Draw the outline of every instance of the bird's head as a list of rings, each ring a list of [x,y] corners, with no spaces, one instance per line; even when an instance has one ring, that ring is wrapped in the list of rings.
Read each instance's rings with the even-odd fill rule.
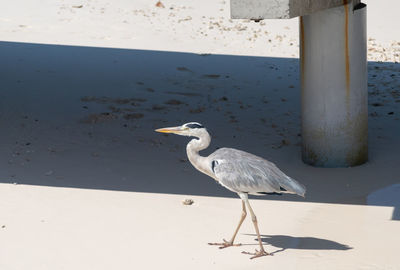
[[[156,132],[167,133],[171,133],[184,136],[195,137],[199,137],[206,132],[207,134],[205,127],[201,124],[197,122],[190,122],[176,127],[169,127],[157,129],[155,130]]]

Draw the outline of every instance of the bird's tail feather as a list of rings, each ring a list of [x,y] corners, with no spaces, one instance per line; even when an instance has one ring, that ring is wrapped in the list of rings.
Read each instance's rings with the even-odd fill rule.
[[[285,189],[287,193],[293,193],[303,197],[305,197],[306,189],[306,187],[295,180],[292,178],[288,177],[281,182],[283,183],[280,183],[281,187]]]

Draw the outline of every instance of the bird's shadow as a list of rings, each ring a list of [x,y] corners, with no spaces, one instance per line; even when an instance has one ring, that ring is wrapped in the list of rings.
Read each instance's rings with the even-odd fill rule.
[[[271,253],[273,254],[284,251],[287,249],[317,250],[340,250],[345,251],[353,248],[347,245],[339,243],[335,241],[313,237],[299,237],[283,235],[261,235],[261,240],[264,244],[269,245],[279,248],[281,248]],[[255,234],[245,234],[247,235],[256,236]],[[254,239],[258,242],[257,238]]]

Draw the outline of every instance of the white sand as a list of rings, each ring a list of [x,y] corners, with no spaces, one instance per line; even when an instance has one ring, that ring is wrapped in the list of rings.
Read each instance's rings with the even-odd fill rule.
[[[301,163],[300,156],[298,49],[297,20],[255,22],[229,19],[229,1],[163,1],[165,8],[157,8],[154,1],[21,1],[8,2],[0,11],[0,70],[2,77],[0,96],[1,155],[0,160],[0,244],[0,269],[122,269],[163,267],[169,269],[235,269],[268,267],[279,269],[400,269],[397,248],[400,232],[399,158],[400,148],[400,65],[400,34],[396,12],[400,6],[397,1],[386,1],[390,9],[383,10],[376,1],[369,1],[369,129],[370,161],[361,167],[337,169],[314,168]],[[294,196],[260,197],[252,201],[260,222],[260,229],[268,251],[277,251],[274,256],[251,261],[239,251],[251,251],[256,245],[252,223],[247,219],[238,237],[241,242],[252,245],[221,250],[205,245],[229,237],[240,215],[240,202],[236,196],[193,169],[185,157],[186,138],[156,134],[154,128],[180,124],[188,121],[201,121],[213,134],[212,145],[205,155],[219,146],[235,147],[260,155],[274,162],[287,173],[308,187],[306,200]],[[194,198],[194,206],[182,206],[181,199]]]
[[[157,269],[258,269],[263,268],[288,269],[398,269],[397,246],[400,239],[397,222],[390,221],[391,208],[387,207],[324,204],[318,203],[265,202],[258,200],[253,203],[254,208],[259,214],[259,222],[264,232],[265,248],[275,255],[251,261],[241,251],[253,251],[257,246],[251,222],[247,220],[243,225],[242,231],[237,240],[244,245],[220,250],[214,246],[210,246],[206,243],[219,241],[231,234],[240,214],[240,201],[236,199],[227,199],[198,196],[166,195],[130,192],[117,192],[7,185],[2,184],[0,188],[3,202],[0,206],[2,216],[7,222],[6,227],[0,229],[2,241],[0,245],[0,269],[130,269],[134,268]],[[195,203],[186,207],[180,202],[185,198],[192,198]]]

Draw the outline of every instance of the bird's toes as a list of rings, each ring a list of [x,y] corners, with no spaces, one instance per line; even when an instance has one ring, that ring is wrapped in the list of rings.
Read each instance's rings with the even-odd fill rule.
[[[264,256],[273,255],[269,253],[264,250],[259,250],[261,251],[255,250],[257,252],[251,253],[253,252],[248,252],[242,251],[242,254],[253,255],[253,256],[249,258],[252,259]]]
[[[210,245],[215,245],[219,246],[219,249],[223,249],[231,246],[241,246],[241,244],[239,243],[234,244],[234,243],[230,241],[226,241],[224,238],[222,243],[207,243]]]

